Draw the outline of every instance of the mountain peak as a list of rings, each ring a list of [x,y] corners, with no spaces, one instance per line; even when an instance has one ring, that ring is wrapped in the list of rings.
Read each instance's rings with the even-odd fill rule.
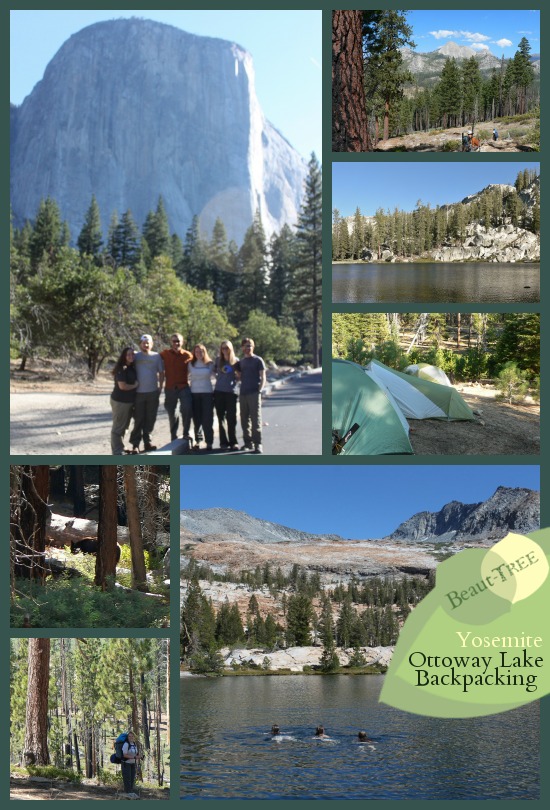
[[[468,46],[462,46],[452,41],[449,41],[435,51],[438,53],[445,56],[457,58],[469,58],[476,55],[476,51],[472,48]]]

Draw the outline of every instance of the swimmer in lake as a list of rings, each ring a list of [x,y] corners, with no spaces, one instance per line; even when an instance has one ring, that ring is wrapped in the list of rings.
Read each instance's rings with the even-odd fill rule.
[[[372,742],[372,741],[367,735],[365,731],[359,731],[357,737],[358,741],[361,743],[365,743]]]
[[[271,728],[271,733],[274,737],[275,736],[280,734],[280,728],[278,725],[274,724]]]
[[[331,739],[325,732],[325,730],[323,726],[320,725],[316,727],[315,734],[315,738],[318,739]]]

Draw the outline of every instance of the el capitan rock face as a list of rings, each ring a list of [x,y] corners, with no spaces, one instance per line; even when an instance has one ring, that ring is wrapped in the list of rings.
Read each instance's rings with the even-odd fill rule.
[[[19,107],[11,109],[11,199],[15,225],[34,218],[41,198],[54,197],[70,227],[72,241],[76,241],[93,193],[98,200],[105,237],[111,214],[130,209],[139,227],[162,194],[172,230],[183,239],[194,215],[199,215],[202,231],[208,236],[217,217],[223,220],[229,236],[239,243],[259,207],[267,235],[297,220],[307,168],[304,160],[263,116],[255,91],[252,57],[238,45],[223,40],[192,35],[168,25],[135,18],[96,23],[68,39],[49,64],[42,79]]]

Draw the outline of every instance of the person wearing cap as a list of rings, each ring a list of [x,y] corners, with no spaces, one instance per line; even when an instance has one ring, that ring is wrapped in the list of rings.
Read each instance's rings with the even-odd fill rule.
[[[188,364],[193,358],[192,353],[184,349],[183,336],[179,333],[173,333],[170,338],[171,347],[159,352],[164,364],[165,376],[165,394],[164,407],[168,414],[171,438],[172,442],[176,439],[181,415],[184,439],[189,439],[189,434],[192,416],[192,399],[188,376]],[[175,415],[179,404],[180,416]]]
[[[134,427],[129,438],[133,448],[132,453],[138,453],[141,440],[143,437],[145,452],[155,450],[156,446],[152,444],[151,437],[155,424],[157,415],[160,395],[164,381],[164,367],[162,357],[156,352],[152,351],[153,341],[152,336],[148,334],[143,334],[140,339],[140,351],[135,354],[134,363],[136,371],[138,384],[135,402],[134,421]]]
[[[236,362],[233,367],[240,377],[240,390],[239,399],[241,424],[244,444],[242,450],[253,450],[257,453],[262,453],[261,410],[261,393],[266,381],[266,368],[263,358],[254,353],[255,342],[250,338],[245,338],[240,342],[244,357]]]

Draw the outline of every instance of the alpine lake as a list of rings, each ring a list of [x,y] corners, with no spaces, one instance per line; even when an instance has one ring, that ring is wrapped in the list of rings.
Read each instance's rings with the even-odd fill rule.
[[[409,799],[432,800],[539,799],[539,702],[534,702],[510,711],[481,718],[439,719],[402,712],[377,702],[385,675],[272,675],[216,678],[180,677],[180,779],[182,799]],[[314,729],[321,723],[330,739],[314,739]],[[363,744],[357,740],[358,730],[365,730],[372,741]],[[280,726],[280,735],[272,738],[270,730],[274,723]]]
[[[494,303],[535,303],[540,301],[540,263],[444,263],[421,262],[399,263],[360,263],[341,262],[332,264],[332,302],[344,304],[397,302]]]

